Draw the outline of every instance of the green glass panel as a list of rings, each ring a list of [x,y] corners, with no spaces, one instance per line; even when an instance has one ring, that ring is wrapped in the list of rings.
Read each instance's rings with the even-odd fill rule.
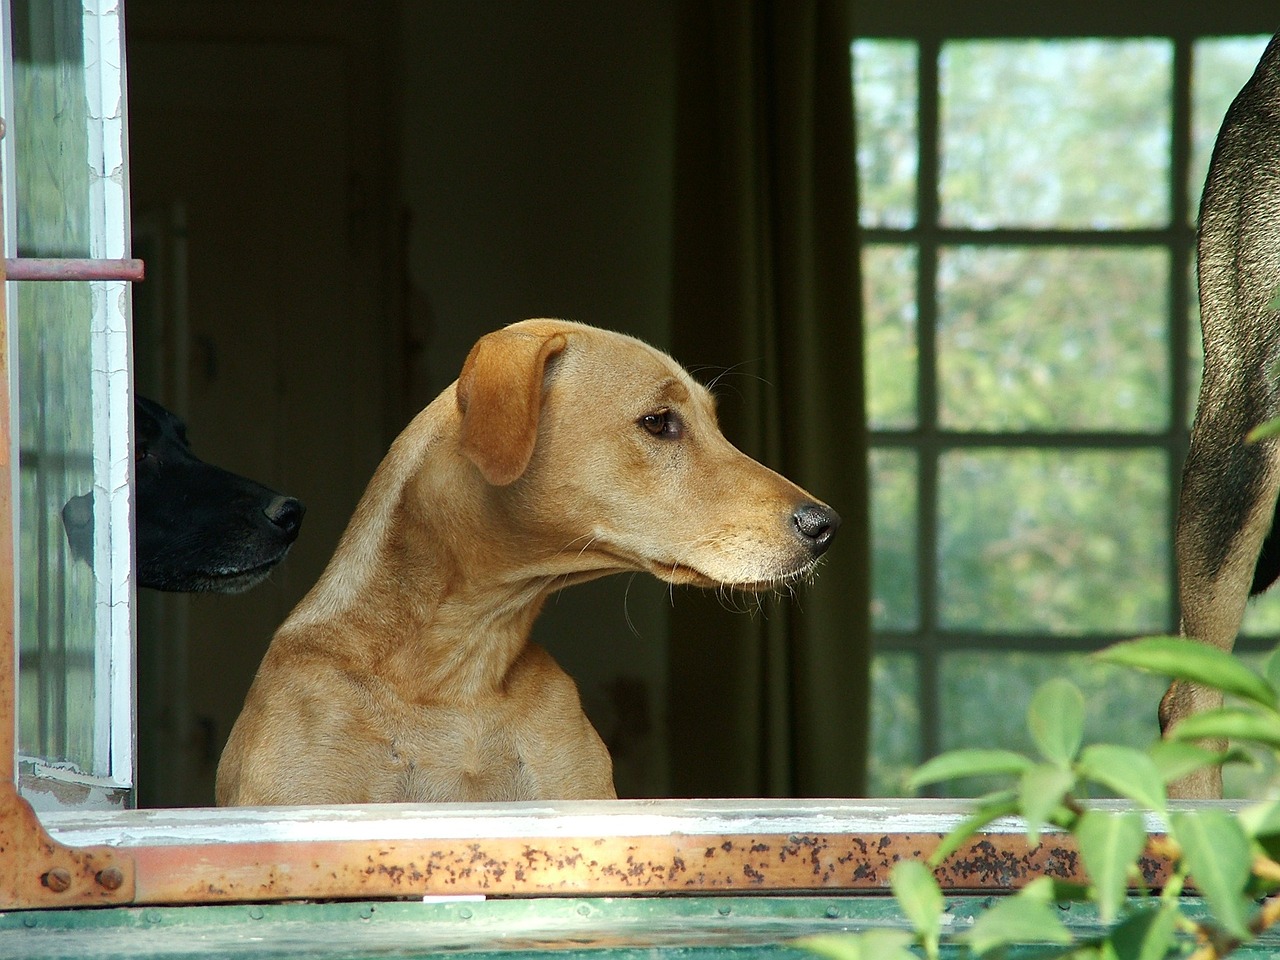
[[[1000,248],[964,246],[943,250],[939,263],[938,369],[940,420],[945,426],[967,430],[1162,430],[1168,422],[1169,384],[1168,353],[1168,254],[1158,248]]]
[[[983,450],[949,452],[940,459],[938,578],[940,621],[947,628],[987,632],[1041,632],[1062,634],[1155,632],[1170,629],[1168,586],[1170,562],[1167,475],[1164,454],[1152,451]]]
[[[853,82],[857,129],[856,157],[858,173],[860,222],[867,227],[905,228],[915,224],[918,144],[917,106],[917,45],[910,41],[865,39],[852,43]]]
[[[917,460],[915,452],[880,448],[870,453],[873,581],[872,608],[873,627],[878,630],[913,630],[919,622],[917,545],[918,525]]]
[[[1191,152],[1188,189],[1190,223],[1198,222],[1199,203],[1213,148],[1224,116],[1233,99],[1252,74],[1269,39],[1267,35],[1203,38],[1194,42],[1192,62],[1192,85]]]
[[[1168,178],[1171,135],[1171,42],[1160,39],[1124,40],[1081,39],[1075,40],[957,41],[944,43],[940,59],[940,200],[944,225],[977,228],[1008,227],[1111,228],[1163,226],[1168,222]]]
[[[916,249],[910,246],[867,244],[862,251],[862,271],[864,306],[864,354],[867,383],[867,416],[871,429],[909,429],[917,424],[917,381],[918,334],[916,300]]]
[[[909,654],[877,654],[872,661],[871,751],[868,770],[868,795],[888,797],[908,795],[905,784],[910,773],[920,762],[921,729],[919,680],[915,655]]]
[[[995,651],[946,654],[939,663],[941,743],[943,750],[963,748],[1005,748],[1038,756],[1026,726],[1026,712],[1031,696],[1042,683],[1059,676],[1070,680],[1082,689],[1086,701],[1085,743],[1104,742],[1143,748],[1158,738],[1157,705],[1167,683],[1160,678],[1124,668],[1097,663],[1085,655]],[[972,780],[943,785],[942,795],[974,796],[998,786],[995,780]]]
[[[84,533],[87,555],[73,556],[63,520],[63,508],[73,499],[93,492],[93,409],[91,397],[91,292],[87,283],[19,283],[14,308],[18,340],[19,525],[20,753],[50,761],[71,762],[86,772],[94,769],[95,599],[91,518]],[[90,255],[88,109],[82,25],[84,10],[81,0],[21,0],[12,4],[15,106],[9,130],[14,139],[17,204],[17,244],[20,256],[81,257]]]

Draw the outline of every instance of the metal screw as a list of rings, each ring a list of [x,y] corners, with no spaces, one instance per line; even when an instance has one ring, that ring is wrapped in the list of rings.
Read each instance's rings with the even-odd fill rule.
[[[97,873],[95,877],[98,884],[108,891],[114,891],[119,889],[124,883],[124,876],[122,871],[116,867],[107,867]]]
[[[67,869],[60,867],[55,867],[45,873],[41,879],[43,885],[53,892],[58,893],[64,892],[71,886],[71,875]]]

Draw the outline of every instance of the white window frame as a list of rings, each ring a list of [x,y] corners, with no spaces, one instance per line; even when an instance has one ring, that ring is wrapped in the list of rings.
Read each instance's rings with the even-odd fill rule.
[[[89,771],[37,757],[19,756],[23,794],[39,809],[118,807],[129,804],[135,781],[134,627],[134,580],[131,541],[132,429],[131,287],[124,280],[91,280],[89,284],[93,312],[90,320],[93,410],[95,623],[93,764]],[[84,0],[83,34],[85,83],[88,106],[88,147],[89,189],[84,201],[90,212],[90,258],[122,261],[130,256],[130,237],[123,11],[119,0]],[[5,257],[17,256],[15,138],[10,134],[2,142]],[[0,96],[5,118],[15,118],[11,5],[5,0],[0,18],[0,50],[4,51]],[[10,280],[5,289],[9,306],[8,353],[17,358],[16,298]],[[11,364],[9,389],[15,417],[21,398],[16,394],[16,371]],[[10,441],[11,463],[18,463],[17,434]],[[14,497],[14,530],[19,530],[20,505]],[[15,606],[22,567],[15,565]]]

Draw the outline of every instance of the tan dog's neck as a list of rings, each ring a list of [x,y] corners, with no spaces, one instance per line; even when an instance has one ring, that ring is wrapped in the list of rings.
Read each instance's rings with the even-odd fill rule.
[[[501,511],[500,498],[487,488],[453,481],[454,472],[474,472],[476,468],[456,451],[460,419],[451,398],[443,395],[414,420],[376,473],[324,574],[279,630],[283,643],[294,633],[315,648],[317,625],[325,624],[323,654],[361,664],[363,669],[396,687],[406,702],[438,701],[443,690],[451,700],[463,701],[497,691],[523,648],[546,595],[560,585],[553,572],[511,562],[522,555],[493,531],[506,529],[492,515]],[[434,462],[431,472],[418,469],[428,455]],[[457,490],[479,491],[481,495],[459,498]]]

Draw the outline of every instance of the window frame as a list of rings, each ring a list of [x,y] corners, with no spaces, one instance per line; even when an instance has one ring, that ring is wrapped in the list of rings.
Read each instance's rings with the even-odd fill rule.
[[[92,352],[89,375],[93,405],[93,563],[97,574],[93,602],[94,619],[92,757],[88,770],[79,764],[26,755],[19,756],[19,789],[40,806],[122,807],[130,801],[136,780],[132,540],[112,533],[131,529],[132,445],[132,389],[130,329],[131,279],[140,279],[140,265],[130,259],[130,224],[126,128],[123,11],[114,0],[84,2],[81,22],[87,123],[87,189],[83,198],[88,220],[88,257],[77,260],[18,260],[16,137],[0,139],[1,188],[4,200],[3,247],[5,258],[14,258],[3,282],[9,319],[13,320],[18,298],[10,281],[41,282],[79,281],[87,284],[93,315],[84,317]],[[15,117],[14,40],[11,2],[0,3],[0,49],[4,50],[0,87],[0,105],[6,118]],[[18,357],[18,323],[6,325],[5,356]],[[19,432],[8,424],[11,463],[20,463]],[[10,409],[16,417],[19,400],[16,379],[8,381]],[[20,532],[21,502],[13,493],[13,529]],[[20,590],[21,565],[15,556],[15,592]]]
[[[0,908],[55,908],[82,905],[188,903],[490,894],[522,896],[732,892],[885,891],[888,865],[897,857],[923,857],[968,812],[959,801],[598,801],[571,804],[415,805],[261,809],[51,812],[39,819],[15,788],[16,600],[15,596],[14,467],[6,285],[0,308],[0,362],[8,389],[0,392],[0,442],[11,454],[0,466],[0,660],[0,714],[11,718],[0,730]],[[1011,818],[996,822],[951,857],[941,874],[947,890],[1005,891],[1045,874],[1078,882],[1083,879],[1072,838],[1049,832],[1040,846],[1029,850],[1021,822]],[[1004,8],[994,22],[1008,24]]]
[[[1018,12],[1011,20],[1001,5],[982,2],[966,6],[962,22],[944,17],[919,28],[907,25],[905,11],[878,8],[861,19],[853,41],[911,41],[917,50],[915,217],[909,226],[859,226],[859,253],[886,247],[911,251],[915,255],[916,361],[915,424],[908,426],[867,426],[870,453],[903,451],[913,455],[916,608],[913,626],[872,625],[874,657],[910,657],[914,665],[920,760],[945,750],[941,709],[941,662],[946,655],[976,653],[1074,654],[1091,652],[1133,636],[1133,631],[1086,631],[1065,636],[1047,630],[955,627],[945,624],[940,601],[940,465],[946,454],[966,451],[1147,452],[1162,458],[1166,500],[1163,511],[1168,560],[1163,576],[1165,591],[1164,624],[1153,632],[1175,633],[1180,619],[1177,563],[1173,548],[1180,485],[1194,407],[1191,315],[1198,213],[1189,190],[1193,152],[1193,67],[1196,41],[1218,37],[1271,34],[1247,15],[1224,19],[1177,7],[1178,29],[1162,30],[1150,15],[1079,14]],[[1170,44],[1170,129],[1167,223],[1133,228],[958,227],[944,223],[941,210],[941,140],[940,62],[948,41],[1087,40],[1159,39]],[[1081,250],[1113,247],[1157,250],[1168,256],[1169,269],[1165,293],[1168,336],[1164,349],[1168,375],[1167,422],[1151,429],[967,429],[942,423],[939,381],[939,263],[943,251],[962,249]],[[1254,653],[1272,648],[1267,638],[1244,633],[1237,643],[1237,652]],[[1086,30],[1092,20],[1100,29]]]

